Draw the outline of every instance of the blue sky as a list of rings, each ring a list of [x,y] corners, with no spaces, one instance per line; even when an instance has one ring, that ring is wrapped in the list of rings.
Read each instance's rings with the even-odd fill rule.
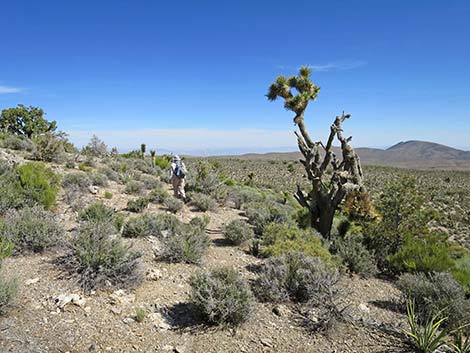
[[[347,1],[170,1],[14,1],[1,2],[0,109],[21,104],[41,106],[47,113],[47,118],[57,120],[60,129],[66,131],[77,145],[84,145],[94,132],[110,145],[125,150],[143,143],[158,149],[212,151],[296,149],[291,112],[284,111],[281,102],[269,103],[264,96],[270,83],[280,74],[293,75],[302,64],[313,68],[313,80],[322,88],[318,100],[310,105],[306,118],[314,138],[325,138],[332,119],[343,110],[353,115],[345,126],[346,133],[354,136],[355,146],[385,147],[409,139],[428,140],[470,150],[470,24],[470,1],[401,0]]]

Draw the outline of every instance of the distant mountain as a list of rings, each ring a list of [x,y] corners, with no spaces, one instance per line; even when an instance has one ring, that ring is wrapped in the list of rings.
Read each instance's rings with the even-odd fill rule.
[[[400,167],[405,168],[428,169],[470,169],[470,151],[464,151],[436,143],[421,141],[408,141],[401,142],[387,149],[363,148],[356,148],[355,150],[359,155],[363,165],[376,165]],[[227,157],[244,159],[249,160],[295,160],[301,158],[300,152],[290,152],[286,153],[273,153],[259,154],[253,153],[236,156],[225,156]],[[339,147],[334,147],[335,152],[339,157],[341,155]]]

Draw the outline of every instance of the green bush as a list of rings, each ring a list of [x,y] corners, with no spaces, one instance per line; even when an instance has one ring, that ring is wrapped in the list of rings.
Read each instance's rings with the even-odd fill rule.
[[[11,301],[16,294],[17,290],[17,281],[14,279],[9,279],[1,272],[2,266],[2,261],[7,257],[11,255],[13,248],[13,243],[9,241],[4,237],[0,236],[0,315],[4,310],[5,308]]]
[[[290,206],[271,201],[264,202],[251,202],[244,205],[244,211],[249,223],[253,225],[255,233],[259,235],[263,234],[264,227],[270,223],[293,223],[293,215],[294,209]]]
[[[103,195],[105,199],[112,199],[113,195],[111,192],[107,191],[105,191]]]
[[[43,163],[37,162],[31,162],[18,167],[17,170],[19,177],[19,182],[26,199],[31,201],[29,203],[38,203],[49,209],[55,202],[58,190],[59,180],[60,182],[59,176],[53,172],[50,168],[46,167]]]
[[[202,316],[208,323],[222,325],[238,325],[246,321],[251,315],[254,305],[254,299],[249,287],[246,283],[235,270],[227,268],[218,268],[207,271],[195,273],[190,279],[191,290],[191,300]]]
[[[267,225],[262,236],[262,245],[261,252],[263,256],[280,256],[289,252],[301,252],[309,256],[319,257],[324,262],[330,265],[334,265],[337,261],[322,244],[321,236],[316,231],[312,229],[303,230],[291,225],[285,224],[272,223]]]
[[[62,186],[65,188],[79,187],[81,189],[85,189],[89,186],[91,185],[91,181],[87,174],[86,174],[82,172],[71,172],[73,173],[69,173],[64,176],[62,182]]]
[[[6,212],[11,209],[16,209],[21,207],[28,202],[27,201],[18,180],[18,175],[15,170],[6,170],[0,174],[0,213],[2,216]]]
[[[420,237],[428,234],[429,230],[427,225],[432,218],[432,212],[426,207],[425,200],[422,195],[420,195],[416,186],[416,180],[410,177],[406,177],[397,182],[391,183],[386,186],[376,205],[381,218],[374,222],[365,223],[363,232],[364,236],[364,243],[369,250],[373,253],[377,260],[379,270],[385,273],[396,275],[395,269],[389,262],[390,258],[400,250],[403,244],[405,235],[409,234],[415,237]]]
[[[0,273],[0,314],[4,312],[7,306],[8,306],[15,296],[17,292],[18,287],[16,279],[10,279],[5,276],[1,271]]]
[[[173,233],[163,239],[163,250],[162,257],[170,262],[176,262],[193,263],[197,264],[201,262],[203,256],[206,252],[210,244],[210,240],[207,234],[200,227],[191,225],[185,225]]]
[[[48,132],[34,137],[33,139],[36,145],[36,149],[33,154],[33,158],[39,161],[52,162],[63,162],[65,159],[65,154],[64,141],[60,138],[56,136],[52,133]]]
[[[191,203],[197,211],[201,211],[203,212],[208,211],[212,211],[216,210],[217,206],[217,204],[215,200],[210,196],[200,193],[195,193],[191,194]]]
[[[168,233],[173,233],[182,227],[182,222],[177,219],[173,214],[160,213],[156,214],[147,214],[140,216],[129,218],[125,224],[123,230],[123,237],[130,237],[153,236],[162,237]]]
[[[110,180],[115,181],[119,181],[119,173],[118,173],[111,168],[109,167],[103,167],[98,170],[99,173],[105,176]]]
[[[461,285],[448,273],[440,273],[424,274],[424,273],[410,274],[406,273],[401,275],[397,283],[398,288],[403,292],[405,298],[415,301],[415,309],[417,317],[420,323],[424,323],[432,317],[439,313],[448,318],[447,323],[453,327],[457,327],[465,323],[470,315],[470,301],[466,298],[465,291]]]
[[[349,270],[349,271],[366,276],[369,275],[375,275],[378,271],[374,258],[362,243],[362,239],[358,236],[352,235],[343,239],[341,238],[336,238],[333,245],[334,253],[338,255]]]
[[[13,135],[7,135],[2,139],[1,143],[4,148],[15,150],[22,151],[34,152],[36,148],[34,142],[27,138]]]
[[[150,202],[158,204],[163,204],[166,199],[170,197],[169,193],[162,187],[158,187],[156,188],[150,192],[148,197],[150,201]]]
[[[183,208],[184,202],[180,200],[173,197],[170,197],[164,200],[164,205],[168,210],[169,211],[173,213],[177,213],[179,211]]]
[[[255,234],[251,227],[243,220],[234,220],[228,224],[224,229],[224,237],[232,243],[236,245],[240,245],[244,242],[254,238]]]
[[[162,169],[169,169],[170,165],[170,162],[166,159],[163,157],[156,157],[154,161],[156,166],[160,167]]]
[[[233,202],[235,209],[241,209],[244,204],[252,202],[260,202],[264,200],[264,195],[260,192],[257,189],[245,186],[241,186],[239,187],[235,187],[230,190],[229,197],[228,199]]]
[[[142,212],[149,204],[149,200],[146,198],[142,197],[134,200],[129,200],[127,204],[127,210],[131,212],[135,212],[137,213]]]
[[[12,253],[14,243],[6,239],[6,237],[0,237],[0,267],[1,269],[2,262],[5,258],[9,257]],[[2,226],[3,228],[3,223]]]
[[[116,213],[114,209],[108,207],[101,202],[98,201],[91,204],[84,209],[79,212],[78,219],[82,221],[90,221],[107,222],[114,223]]]
[[[81,224],[78,231],[70,242],[69,247],[69,253],[61,260],[67,269],[79,275],[80,283],[85,290],[90,290],[97,287],[101,287],[109,283],[113,285],[123,285],[130,286],[138,282],[142,279],[142,274],[140,260],[141,254],[132,250],[129,246],[123,244],[121,239],[115,236],[115,228],[108,222],[86,222]]]
[[[142,191],[142,183],[139,182],[134,180],[131,180],[127,182],[124,191],[127,194],[140,194]]]
[[[445,238],[435,234],[419,236],[413,236],[410,234],[406,234],[402,245],[398,252],[389,257],[389,261],[395,273],[406,272],[423,272],[427,273],[434,272],[447,272],[453,269],[455,265],[454,261],[451,257],[450,247]]]
[[[3,226],[0,232],[0,236],[10,240],[15,244],[15,249],[19,251],[28,250],[39,252],[56,245],[63,239],[64,234],[64,230],[55,220],[53,214],[38,206],[26,207],[19,210],[9,210],[5,216]]]
[[[253,285],[253,289],[256,295],[261,301],[282,302],[292,300],[296,302],[306,302],[322,295],[333,287],[336,282],[337,274],[322,262],[319,258],[308,256],[304,254],[296,252],[291,252],[279,257],[268,258],[262,266],[258,276]]]
[[[107,186],[108,184],[108,180],[107,176],[98,172],[93,172],[95,173],[91,173],[90,178],[92,185],[99,186]]]
[[[141,180],[142,183],[145,189],[150,190],[158,188],[162,188],[162,185],[158,179],[153,176],[147,175],[142,175]]]

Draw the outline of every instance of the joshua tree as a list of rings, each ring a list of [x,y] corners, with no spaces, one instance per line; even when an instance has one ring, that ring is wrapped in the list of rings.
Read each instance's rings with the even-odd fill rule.
[[[341,116],[337,116],[330,128],[330,133],[326,145],[319,141],[314,143],[307,130],[304,119],[304,114],[310,100],[315,100],[320,90],[310,79],[311,71],[308,67],[301,67],[298,76],[292,76],[288,78],[280,75],[270,87],[266,98],[273,101],[280,97],[284,99],[285,108],[295,113],[294,122],[300,130],[300,134],[296,131],[299,149],[303,156],[300,162],[304,165],[307,176],[312,185],[312,190],[305,195],[298,184],[295,197],[302,206],[308,208],[312,227],[318,230],[324,237],[329,238],[335,212],[344,198],[350,193],[356,191],[365,192],[362,171],[359,158],[349,143],[353,137],[343,137],[342,123],[351,116],[343,112]],[[342,160],[338,160],[332,147],[336,136],[341,145]]]
[[[141,146],[141,158],[144,159],[146,151],[146,144],[142,143]]]
[[[156,151],[154,150],[150,150],[150,154],[152,163],[152,166],[155,166],[155,161]]]

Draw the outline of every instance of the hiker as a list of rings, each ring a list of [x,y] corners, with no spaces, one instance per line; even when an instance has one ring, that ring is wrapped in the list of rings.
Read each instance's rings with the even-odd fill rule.
[[[171,163],[170,174],[170,180],[172,184],[175,197],[184,200],[186,198],[184,189],[185,183],[185,177],[187,172],[185,164],[181,160],[181,159],[178,155],[174,155],[173,159],[173,163]]]

